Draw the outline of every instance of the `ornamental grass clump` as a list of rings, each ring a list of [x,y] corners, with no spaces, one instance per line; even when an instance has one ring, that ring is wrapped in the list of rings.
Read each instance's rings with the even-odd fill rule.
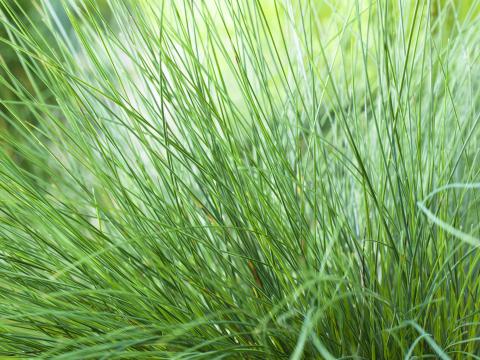
[[[403,358],[480,359],[480,126],[480,1],[453,1],[179,0],[44,0],[25,2],[0,0],[0,273],[0,355],[6,357],[62,359],[399,359]]]

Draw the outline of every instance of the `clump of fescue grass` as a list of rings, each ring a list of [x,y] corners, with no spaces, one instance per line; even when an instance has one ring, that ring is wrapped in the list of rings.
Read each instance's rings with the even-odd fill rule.
[[[420,358],[479,358],[480,215],[479,172],[480,41],[479,2],[387,1],[239,0],[97,1],[38,1],[26,16],[16,2],[0,1],[3,49],[16,56],[25,76],[19,79],[2,60],[0,82],[13,96],[1,100],[0,117],[6,125],[0,136],[0,352],[4,356],[56,358],[171,358],[184,359],[247,358],[360,358],[375,359]]]

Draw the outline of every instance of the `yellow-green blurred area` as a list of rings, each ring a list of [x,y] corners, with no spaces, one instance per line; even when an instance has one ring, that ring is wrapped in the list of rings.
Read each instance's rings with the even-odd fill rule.
[[[198,8],[197,19],[183,19],[190,31],[194,30],[199,38],[208,39],[214,31],[218,41],[223,41],[225,48],[231,50],[220,60],[220,69],[229,58],[248,63],[248,46],[274,45],[273,52],[278,51],[278,57],[270,56],[270,62],[278,67],[272,67],[270,82],[272,86],[283,71],[302,71],[302,64],[308,62],[320,70],[326,63],[321,59],[327,57],[333,72],[338,65],[338,74],[350,67],[350,73],[341,76],[355,76],[358,65],[354,57],[358,56],[360,46],[368,36],[368,27],[383,18],[386,23],[377,25],[384,27],[386,39],[394,43],[408,33],[414,18],[417,23],[429,21],[433,32],[438,34],[438,38],[447,41],[453,32],[461,30],[463,21],[471,21],[478,15],[480,8],[478,0],[387,1],[353,0],[265,0],[239,1],[236,5],[230,0],[207,0],[195,2],[179,1],[138,0],[130,2],[131,6],[140,8],[143,16],[151,19],[152,31],[159,26],[159,13],[163,12],[167,23],[171,20],[170,26],[178,32],[182,31],[175,22],[181,17],[182,8],[189,4]],[[53,39],[54,35],[45,24],[46,14],[55,12],[61,18],[55,19],[74,35],[72,27],[63,7],[94,7],[108,19],[118,5],[115,1],[55,0],[2,0],[0,36],[4,39],[0,45],[0,55],[2,83],[0,87],[0,131],[8,131],[6,105],[15,106],[15,102],[22,103],[16,94],[19,89],[13,88],[7,79],[12,76],[18,79],[32,97],[53,103],[55,99],[49,99],[48,90],[36,76],[34,71],[25,64],[12,49],[10,26],[36,27],[44,37]],[[257,31],[258,21],[266,21],[270,34],[261,36]],[[15,114],[28,119],[32,110],[27,106],[20,106]],[[250,32],[256,44],[249,44],[247,39],[238,37],[239,28],[245,33]],[[14,4],[9,8],[17,11],[7,12],[5,3]],[[121,31],[119,23],[111,25]],[[230,95],[235,99],[235,86]],[[377,11],[385,12],[380,18]],[[376,39],[370,39],[368,43],[373,44]],[[226,70],[224,76],[228,78],[229,74]],[[364,34],[360,40],[360,30]],[[376,66],[373,58],[371,66]],[[234,48],[235,42],[240,47]],[[320,73],[314,75],[322,78]],[[250,6],[254,3],[261,6]]]

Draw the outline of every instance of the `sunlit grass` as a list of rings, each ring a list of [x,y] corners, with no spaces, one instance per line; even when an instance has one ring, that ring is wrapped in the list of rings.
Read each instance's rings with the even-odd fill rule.
[[[111,1],[38,1],[26,15],[15,1],[0,0],[2,50],[17,61],[1,61],[0,82],[9,92],[1,99],[0,156],[0,349],[1,356],[83,359],[92,358],[260,359],[345,358],[389,359],[410,358],[479,358],[480,217],[479,167],[480,45],[479,2],[387,1],[318,2],[313,0]]]

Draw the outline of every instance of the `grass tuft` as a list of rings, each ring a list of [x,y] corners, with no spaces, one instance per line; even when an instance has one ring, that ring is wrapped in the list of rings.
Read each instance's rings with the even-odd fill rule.
[[[480,358],[480,251],[480,88],[480,1],[446,1],[209,0],[42,0],[29,2],[0,0],[0,127],[0,355],[5,357],[63,359],[284,359],[321,359]]]

